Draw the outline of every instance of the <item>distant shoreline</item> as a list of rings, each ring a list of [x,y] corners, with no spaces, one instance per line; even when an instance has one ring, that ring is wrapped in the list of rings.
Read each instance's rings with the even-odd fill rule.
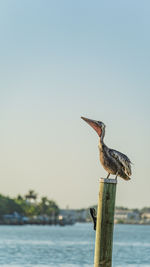
[[[80,223],[83,224],[87,224],[87,223],[91,224],[93,223],[89,221],[87,222],[76,222],[71,224],[69,223],[63,224],[57,223],[57,224],[41,223],[0,223],[0,227],[3,226],[29,226],[27,225],[33,226],[37,225],[38,226],[63,226],[74,225],[79,223],[80,225]],[[133,222],[115,223],[117,222],[113,223],[116,225],[150,225],[150,223],[146,223],[140,222],[141,223]]]

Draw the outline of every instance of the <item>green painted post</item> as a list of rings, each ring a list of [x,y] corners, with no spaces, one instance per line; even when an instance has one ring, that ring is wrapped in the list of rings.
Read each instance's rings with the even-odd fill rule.
[[[115,179],[105,179],[101,178],[100,180],[100,184],[99,199],[98,205],[97,220],[96,231],[95,252],[94,267],[111,267],[112,265],[112,256],[113,238],[114,216],[115,204],[116,188],[117,180]]]

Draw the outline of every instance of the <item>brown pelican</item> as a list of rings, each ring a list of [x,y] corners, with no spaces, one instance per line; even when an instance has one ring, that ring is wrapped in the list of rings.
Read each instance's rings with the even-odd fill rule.
[[[116,175],[116,180],[117,178],[117,176],[119,176],[125,180],[130,180],[131,172],[131,162],[129,158],[127,156],[120,152],[113,149],[108,148],[105,144],[104,142],[105,130],[105,125],[103,122],[89,119],[84,117],[80,117],[89,124],[97,133],[100,138],[99,142],[100,160],[100,161],[104,168],[108,173],[107,179],[108,177],[109,179],[110,174]]]

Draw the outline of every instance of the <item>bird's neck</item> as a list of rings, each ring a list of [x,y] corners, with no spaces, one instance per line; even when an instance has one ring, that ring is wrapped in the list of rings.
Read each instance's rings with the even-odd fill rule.
[[[105,129],[103,129],[99,140],[99,149],[102,150],[102,149],[105,144],[104,143]]]

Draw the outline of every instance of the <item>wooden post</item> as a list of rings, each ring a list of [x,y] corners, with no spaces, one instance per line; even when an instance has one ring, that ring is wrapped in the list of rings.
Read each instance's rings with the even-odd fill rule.
[[[99,200],[98,205],[97,220],[96,231],[95,252],[94,267],[111,267],[112,265],[112,256],[113,236],[114,216],[115,204],[116,188],[117,180],[115,179],[107,179],[101,178],[100,181],[100,185]]]

